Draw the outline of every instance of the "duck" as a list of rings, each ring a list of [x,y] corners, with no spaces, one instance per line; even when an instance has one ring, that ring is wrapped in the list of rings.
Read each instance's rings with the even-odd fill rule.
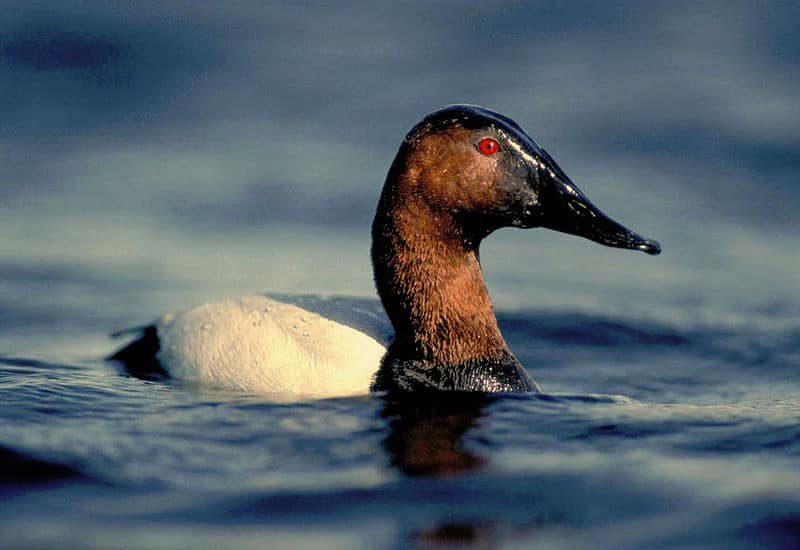
[[[530,372],[513,354],[500,331],[481,269],[479,250],[483,239],[500,228],[545,228],[586,238],[604,245],[659,255],[661,244],[623,226],[600,211],[570,179],[551,156],[513,119],[484,107],[458,103],[426,115],[405,136],[387,174],[372,225],[371,258],[375,285],[382,309],[372,302],[315,296],[252,295],[222,299],[167,314],[135,331],[137,337],[106,359],[120,363],[132,374],[168,377],[205,386],[261,393],[332,397],[378,392],[440,391],[483,392],[540,392]]]

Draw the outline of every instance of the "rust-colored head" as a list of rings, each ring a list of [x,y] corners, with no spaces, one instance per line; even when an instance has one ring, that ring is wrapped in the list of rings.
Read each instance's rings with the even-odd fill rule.
[[[657,242],[640,236],[609,218],[593,205],[571,181],[547,152],[542,148],[514,121],[498,113],[472,105],[453,105],[427,116],[408,133],[391,168],[384,191],[401,196],[419,198],[435,212],[451,216],[466,232],[484,236],[500,227],[510,226],[527,228],[541,226],[582,236],[609,246],[642,250],[650,254],[659,254],[660,248]]]
[[[552,158],[511,119],[483,108],[459,104],[432,113],[415,126],[405,138],[390,169],[373,223],[372,257],[377,290],[396,331],[395,355],[441,365],[500,359],[509,353],[499,331],[478,262],[478,246],[483,238],[500,227],[545,227],[579,235],[609,246],[642,250],[653,255],[661,252],[658,243],[640,236],[602,214],[575,186]]]
[[[420,201],[435,214],[451,218],[469,235],[481,238],[497,228],[509,225],[523,225],[524,212],[536,207],[538,199],[535,189],[527,184],[528,168],[509,154],[502,129],[491,126],[476,129],[452,119],[450,125],[439,119],[433,120],[429,116],[408,134],[402,145],[386,183],[398,196]]]
[[[521,167],[508,162],[509,157],[501,152],[499,142],[500,137],[496,131],[477,132],[463,127],[455,126],[443,131],[434,131],[428,128],[421,128],[406,141],[405,170],[395,181],[398,194],[420,198],[436,214],[450,216],[465,228],[484,235],[502,226],[515,223],[515,212],[524,212],[526,207],[534,208],[538,200],[535,192],[531,187],[515,185],[515,181],[526,179]]]

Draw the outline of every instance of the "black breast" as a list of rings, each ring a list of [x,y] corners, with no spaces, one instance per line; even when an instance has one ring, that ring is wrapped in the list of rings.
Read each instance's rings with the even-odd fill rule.
[[[509,351],[499,360],[482,360],[470,361],[456,365],[438,365],[423,361],[401,359],[390,347],[371,385],[371,391],[455,391],[478,392],[535,392],[541,390],[524,367]]]

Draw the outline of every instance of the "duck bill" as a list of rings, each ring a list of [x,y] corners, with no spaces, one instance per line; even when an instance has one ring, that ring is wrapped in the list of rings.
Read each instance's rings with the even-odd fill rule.
[[[658,255],[661,251],[660,243],[637,234],[604,214],[561,172],[552,177],[544,186],[541,201],[545,218],[539,221],[542,226],[558,231],[583,237],[607,246],[643,251],[651,255]]]

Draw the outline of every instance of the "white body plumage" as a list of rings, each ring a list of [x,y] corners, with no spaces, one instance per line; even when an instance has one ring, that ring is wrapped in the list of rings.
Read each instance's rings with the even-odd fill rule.
[[[337,396],[367,393],[374,375],[386,350],[385,345],[391,335],[384,320],[376,316],[369,334],[319,314],[313,309],[259,295],[250,295],[203,304],[184,311],[166,314],[155,323],[160,344],[158,359],[161,365],[172,377],[213,387],[265,393],[287,393],[320,396]],[[341,318],[348,318],[355,327],[371,322],[369,313],[337,304]],[[305,297],[307,301],[325,304],[324,300]]]

